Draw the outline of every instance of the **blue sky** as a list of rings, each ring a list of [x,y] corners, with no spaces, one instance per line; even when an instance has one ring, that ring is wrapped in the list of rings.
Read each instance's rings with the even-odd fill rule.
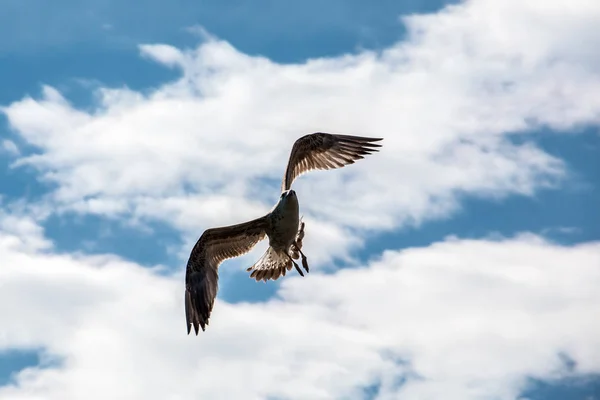
[[[16,272],[23,257],[62,257],[71,269],[57,276],[94,276],[99,283],[113,279],[96,274],[94,254],[108,258],[100,263],[130,263],[142,281],[143,271],[159,265],[147,294],[152,299],[161,286],[167,292],[181,283],[181,270],[192,244],[205,228],[240,221],[270,208],[291,142],[311,129],[344,130],[386,138],[383,152],[332,175],[308,174],[296,183],[313,236],[314,287],[304,289],[316,305],[344,304],[342,280],[327,299],[317,289],[322,282],[370,271],[375,278],[378,259],[417,272],[439,253],[468,264],[477,252],[524,251],[499,265],[517,276],[520,263],[544,270],[544,257],[581,257],[581,282],[596,280],[600,217],[599,99],[592,89],[599,84],[597,34],[583,28],[571,29],[560,44],[543,27],[533,24],[529,37],[505,24],[506,37],[476,38],[480,26],[453,4],[488,19],[493,2],[386,1],[277,2],[145,1],[134,6],[111,1],[5,1],[0,8],[0,106],[0,178],[2,234],[22,240],[24,248],[6,250]],[[38,338],[16,322],[0,334],[0,398],[27,398],[27,392],[56,399],[61,390],[77,394],[94,359],[49,337],[71,330],[115,339],[113,346],[127,346],[125,328],[89,322],[70,308],[98,300],[98,315],[118,295],[102,297],[111,287],[86,294],[50,289],[78,282],[51,277],[43,312],[54,316],[48,339]],[[571,312],[574,339],[551,341],[572,350],[573,368],[565,372],[552,356],[523,355],[522,367],[491,372],[481,391],[489,398],[570,399],[600,399],[600,368],[580,353],[593,346],[596,326],[578,322],[593,306],[577,304],[572,292],[557,297]],[[221,269],[219,300],[213,312],[241,316],[250,302],[259,314],[297,302],[302,284],[311,285],[311,279],[255,284],[243,271],[256,252]],[[388,373],[407,378],[384,361],[369,371],[341,365],[363,394],[316,382],[314,391],[328,398],[385,398]],[[227,324],[214,339],[215,357],[236,363],[226,349],[244,338],[243,329]],[[394,349],[405,355],[415,351],[413,367],[433,382],[447,374],[425,368],[431,356],[397,343]],[[526,21],[547,18],[549,26],[557,20],[535,7],[527,11],[511,1],[498,21],[513,13]],[[598,23],[598,8],[577,3],[582,13],[574,12],[564,29]],[[440,379],[439,389],[408,386],[403,396],[425,395],[472,380],[467,369],[456,381]],[[225,164],[211,168],[211,154],[238,162],[244,173],[235,180]],[[255,149],[250,138],[268,138],[275,144],[253,160],[246,155]],[[253,392],[254,398],[308,398],[260,388]],[[540,310],[539,332],[556,323],[561,314]],[[40,364],[40,349],[73,363]],[[456,289],[440,286],[439,293],[469,291],[470,275]],[[195,347],[201,360],[208,352],[199,339],[182,344]],[[199,145],[198,155],[168,141]],[[327,202],[331,216],[324,219],[317,201]],[[428,310],[427,290],[414,295]],[[521,346],[506,333],[501,346]],[[61,377],[54,382],[42,371],[55,369]],[[544,348],[558,360],[564,348]],[[456,38],[472,35],[471,50]],[[515,334],[526,343],[537,339],[522,332]],[[384,251],[397,252],[398,262],[385,258]],[[37,153],[42,161],[17,163]],[[585,47],[582,52],[570,51],[569,42]],[[517,89],[495,89],[509,80]],[[404,21],[400,17],[419,14],[424,18]],[[218,379],[205,390],[219,392]],[[104,89],[114,90],[114,96],[102,98]],[[486,342],[489,332],[472,340]],[[242,204],[231,203],[242,192]],[[498,302],[514,293],[506,290]],[[337,325],[327,331],[335,338]],[[526,234],[545,241],[542,246]],[[35,240],[52,242],[47,248]],[[397,321],[412,320],[400,314]]]

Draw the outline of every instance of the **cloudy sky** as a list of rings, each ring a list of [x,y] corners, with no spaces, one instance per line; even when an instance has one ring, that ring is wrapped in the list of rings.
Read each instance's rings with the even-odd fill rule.
[[[600,208],[600,2],[595,0],[480,0],[448,3],[440,0],[376,1],[142,1],[135,3],[110,0],[3,0],[0,9],[0,400],[150,399],[297,399],[600,400]],[[263,242],[247,256],[225,262],[220,269],[220,289],[209,327],[198,336],[187,336],[183,311],[184,267],[192,245],[206,228],[240,222],[263,215],[277,202],[285,162],[295,139],[314,130],[385,138],[381,152],[352,166],[329,172],[311,172],[294,183],[306,225],[305,251],[313,268],[304,279],[293,273],[276,282],[255,283],[245,271],[267,246]]]

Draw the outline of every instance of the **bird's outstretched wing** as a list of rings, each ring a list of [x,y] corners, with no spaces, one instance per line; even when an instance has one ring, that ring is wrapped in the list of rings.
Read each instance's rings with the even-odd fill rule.
[[[239,224],[223,227],[207,229],[198,240],[192,250],[187,264],[186,275],[185,306],[187,329],[189,335],[192,324],[197,336],[200,326],[204,332],[211,313],[218,288],[218,267],[224,260],[242,255],[248,252],[261,240],[265,237],[268,220],[265,216],[254,220]]]
[[[377,151],[381,145],[373,143],[382,140],[382,138],[374,138],[344,135],[331,134],[318,132],[301,137],[294,144],[288,162],[285,174],[282,183],[282,192],[290,189],[295,178],[302,174],[311,170],[318,169],[325,170],[339,168],[351,164],[367,155]]]

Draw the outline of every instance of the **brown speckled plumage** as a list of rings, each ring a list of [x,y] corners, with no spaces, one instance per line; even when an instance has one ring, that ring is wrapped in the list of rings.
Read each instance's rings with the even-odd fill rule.
[[[377,151],[381,145],[374,143],[383,139],[381,138],[373,138],[345,135],[337,135],[319,132],[303,136],[294,143],[288,162],[282,184],[282,191],[290,189],[293,182],[296,178],[302,174],[315,169],[325,170],[339,168],[351,164],[367,155]]]
[[[186,275],[185,307],[188,335],[193,324],[197,335],[200,326],[204,332],[210,316],[218,288],[218,267],[224,260],[242,255],[248,252],[261,240],[265,237],[268,221],[265,216],[251,221],[231,226],[207,229],[199,239],[193,248],[187,264]]]
[[[200,328],[204,331],[210,317],[218,289],[218,267],[224,260],[242,255],[248,252],[261,240],[267,236],[269,240],[269,248],[257,262],[247,270],[252,278],[258,281],[277,280],[294,266],[300,275],[305,276],[295,260],[302,257],[301,264],[305,271],[309,272],[308,260],[302,251],[302,243],[305,233],[305,223],[300,221],[298,200],[295,192],[290,189],[294,180],[303,173],[316,169],[324,170],[338,168],[351,164],[367,155],[377,151],[381,145],[372,143],[383,139],[321,133],[314,133],[302,137],[294,143],[282,183],[282,194],[276,207],[268,214],[260,218],[240,224],[223,227],[207,229],[198,240],[191,252],[186,270],[185,310],[188,335],[193,327],[197,336]]]

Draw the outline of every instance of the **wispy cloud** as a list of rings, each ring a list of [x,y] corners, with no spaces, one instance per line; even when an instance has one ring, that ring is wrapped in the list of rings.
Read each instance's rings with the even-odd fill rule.
[[[561,227],[551,227],[543,229],[541,232],[543,235],[547,235],[553,233],[557,233],[563,235],[572,235],[576,234],[581,233],[581,229],[577,227],[559,226]]]
[[[16,144],[12,141],[6,139],[2,141],[2,150],[10,155],[20,155],[20,151]]]

